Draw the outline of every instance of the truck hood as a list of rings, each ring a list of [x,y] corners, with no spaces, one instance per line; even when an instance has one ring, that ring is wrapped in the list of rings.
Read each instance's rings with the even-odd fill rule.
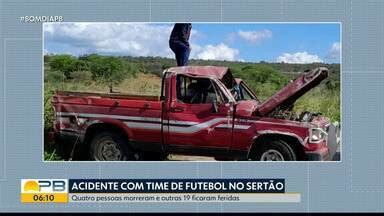
[[[302,74],[268,99],[259,105],[255,111],[256,115],[261,116],[266,116],[277,108],[280,107],[287,107],[291,105],[299,98],[307,92],[316,86],[321,83],[321,81],[328,77],[328,69],[324,67],[319,67],[307,72]]]

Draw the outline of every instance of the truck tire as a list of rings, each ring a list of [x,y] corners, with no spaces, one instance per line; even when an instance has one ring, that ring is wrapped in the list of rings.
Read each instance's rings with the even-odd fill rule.
[[[297,160],[297,156],[295,152],[285,141],[281,140],[268,140],[266,139],[261,142],[256,144],[255,149],[253,149],[253,151],[250,155],[250,160],[261,161],[295,161]]]
[[[115,132],[109,131],[105,131],[95,135],[92,139],[90,143],[90,156],[91,160],[102,161],[116,161],[135,160],[135,152],[131,151],[128,145],[128,142],[125,137]]]

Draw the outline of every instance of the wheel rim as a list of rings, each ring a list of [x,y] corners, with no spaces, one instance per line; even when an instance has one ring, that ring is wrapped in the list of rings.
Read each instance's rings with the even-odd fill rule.
[[[261,156],[260,160],[263,161],[284,161],[284,157],[283,156],[279,151],[272,149],[265,151]]]
[[[115,161],[120,160],[122,155],[119,146],[114,142],[110,140],[104,140],[99,143],[98,159],[101,160],[111,161]]]

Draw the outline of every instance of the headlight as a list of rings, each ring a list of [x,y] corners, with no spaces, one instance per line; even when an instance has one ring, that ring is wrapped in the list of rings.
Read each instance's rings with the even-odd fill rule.
[[[326,138],[328,134],[327,134],[326,130],[325,132],[322,128],[311,128],[309,132],[309,137],[310,135],[309,142],[312,143],[317,143],[321,141]]]

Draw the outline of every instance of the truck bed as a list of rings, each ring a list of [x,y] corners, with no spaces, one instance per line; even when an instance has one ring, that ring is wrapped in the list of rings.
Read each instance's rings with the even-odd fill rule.
[[[61,91],[57,91],[53,96],[52,102],[55,106],[57,112],[59,109],[62,113],[65,110],[71,109],[84,108],[80,111],[85,112],[99,112],[100,110],[89,109],[89,108],[102,107],[106,107],[113,108],[119,110],[119,108],[134,108],[157,109],[161,109],[159,96],[134,95],[115,93],[107,94],[109,93],[97,93],[79,92]],[[113,113],[113,111],[109,109],[108,113]],[[106,110],[101,111],[106,113]]]
[[[121,93],[103,93],[85,92],[65,91],[57,91],[56,90],[55,95],[59,96],[74,97],[79,97],[98,98],[105,98],[118,99],[137,100],[155,101],[159,101],[160,96],[142,95],[123,94]]]
[[[55,128],[56,132],[69,130],[73,131],[82,130],[84,125],[79,128],[75,125],[71,124],[71,117],[84,118],[88,122],[102,122],[111,124],[124,129],[130,135],[129,140],[141,140],[153,143],[154,142],[159,143],[161,139],[160,127],[161,109],[162,104],[158,96],[146,96],[122,94],[111,94],[97,93],[79,92],[58,91],[53,95],[52,102],[56,115]],[[148,129],[153,128],[152,136],[148,136]],[[135,129],[127,129],[131,127]]]

